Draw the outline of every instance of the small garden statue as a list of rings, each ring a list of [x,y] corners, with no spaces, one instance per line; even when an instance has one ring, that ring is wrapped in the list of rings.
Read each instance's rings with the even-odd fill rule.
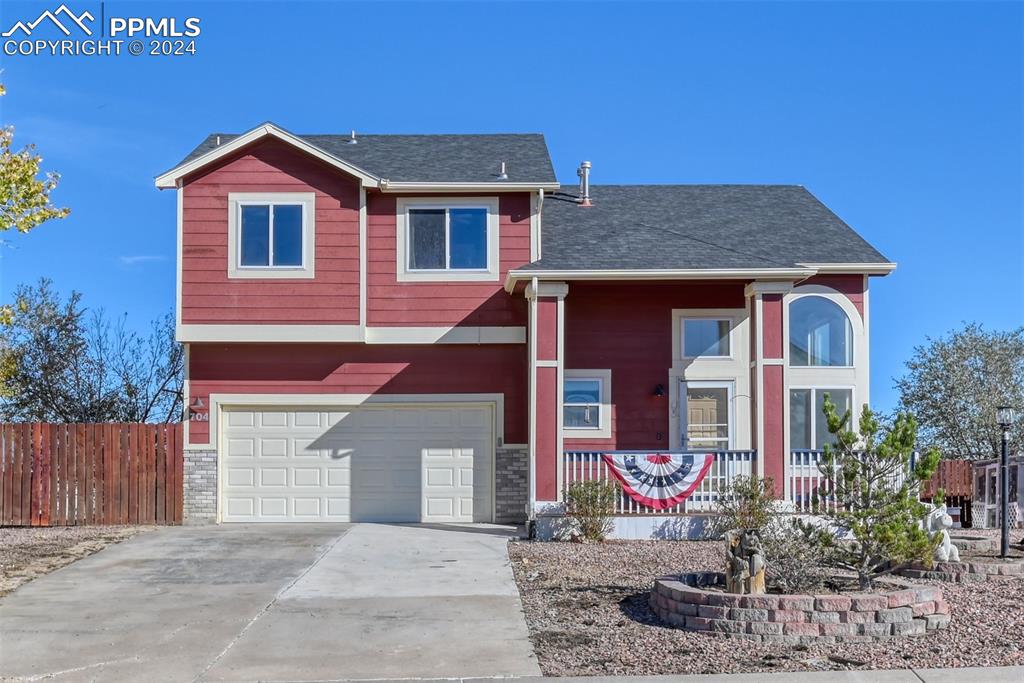
[[[952,518],[948,513],[945,505],[940,506],[929,505],[930,509],[924,521],[925,530],[932,534],[938,533],[941,539],[934,553],[934,560],[944,562],[960,562],[959,550],[951,541],[948,529],[952,527]]]
[[[735,529],[725,533],[726,547],[726,591],[731,593],[746,594],[763,594],[765,590],[765,573],[766,565],[762,548],[760,533],[755,529]]]

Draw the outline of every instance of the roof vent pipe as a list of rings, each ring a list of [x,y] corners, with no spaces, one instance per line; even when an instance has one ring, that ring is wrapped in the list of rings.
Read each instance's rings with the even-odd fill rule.
[[[358,141],[356,135],[356,131],[353,129],[351,132],[350,138],[348,142],[348,144],[358,144]]]
[[[590,195],[590,176],[591,162],[586,160],[581,162],[580,166],[577,172],[580,182],[580,206],[587,207],[592,206]]]
[[[507,180],[508,178],[506,162],[502,161],[500,164],[499,171],[497,178],[499,180]]]
[[[220,146],[221,144],[221,137],[222,136],[218,135],[216,137],[216,146]]]

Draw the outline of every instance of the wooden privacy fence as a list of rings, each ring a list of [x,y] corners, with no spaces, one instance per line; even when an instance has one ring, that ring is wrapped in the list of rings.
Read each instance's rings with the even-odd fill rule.
[[[944,491],[946,498],[972,498],[972,462],[965,460],[941,460],[938,469],[931,479],[923,483],[921,491],[921,499],[931,500],[940,488]]]
[[[183,469],[181,424],[74,424],[12,423],[0,425],[0,526],[43,526],[121,524],[180,525],[182,518]]]

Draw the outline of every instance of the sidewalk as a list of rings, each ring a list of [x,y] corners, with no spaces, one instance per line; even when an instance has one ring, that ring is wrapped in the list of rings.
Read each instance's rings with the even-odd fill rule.
[[[495,683],[499,681],[526,683],[1020,683],[1024,682],[1024,666],[983,668],[975,667],[931,669],[874,670],[809,672],[796,672],[654,676],[548,677],[531,677],[498,679],[488,678],[403,679],[388,680],[372,679],[374,683],[409,683],[412,679],[419,683]],[[340,681],[337,683],[355,683],[355,681]]]

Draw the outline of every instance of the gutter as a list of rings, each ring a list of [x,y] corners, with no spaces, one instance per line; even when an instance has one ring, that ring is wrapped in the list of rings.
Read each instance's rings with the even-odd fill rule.
[[[608,270],[510,270],[507,275],[504,287],[510,293],[519,281],[535,279],[540,280],[563,280],[584,281],[607,280],[715,280],[738,279],[771,279],[786,280],[807,278],[819,273],[816,269],[804,267],[800,268],[732,269],[684,269]]]

